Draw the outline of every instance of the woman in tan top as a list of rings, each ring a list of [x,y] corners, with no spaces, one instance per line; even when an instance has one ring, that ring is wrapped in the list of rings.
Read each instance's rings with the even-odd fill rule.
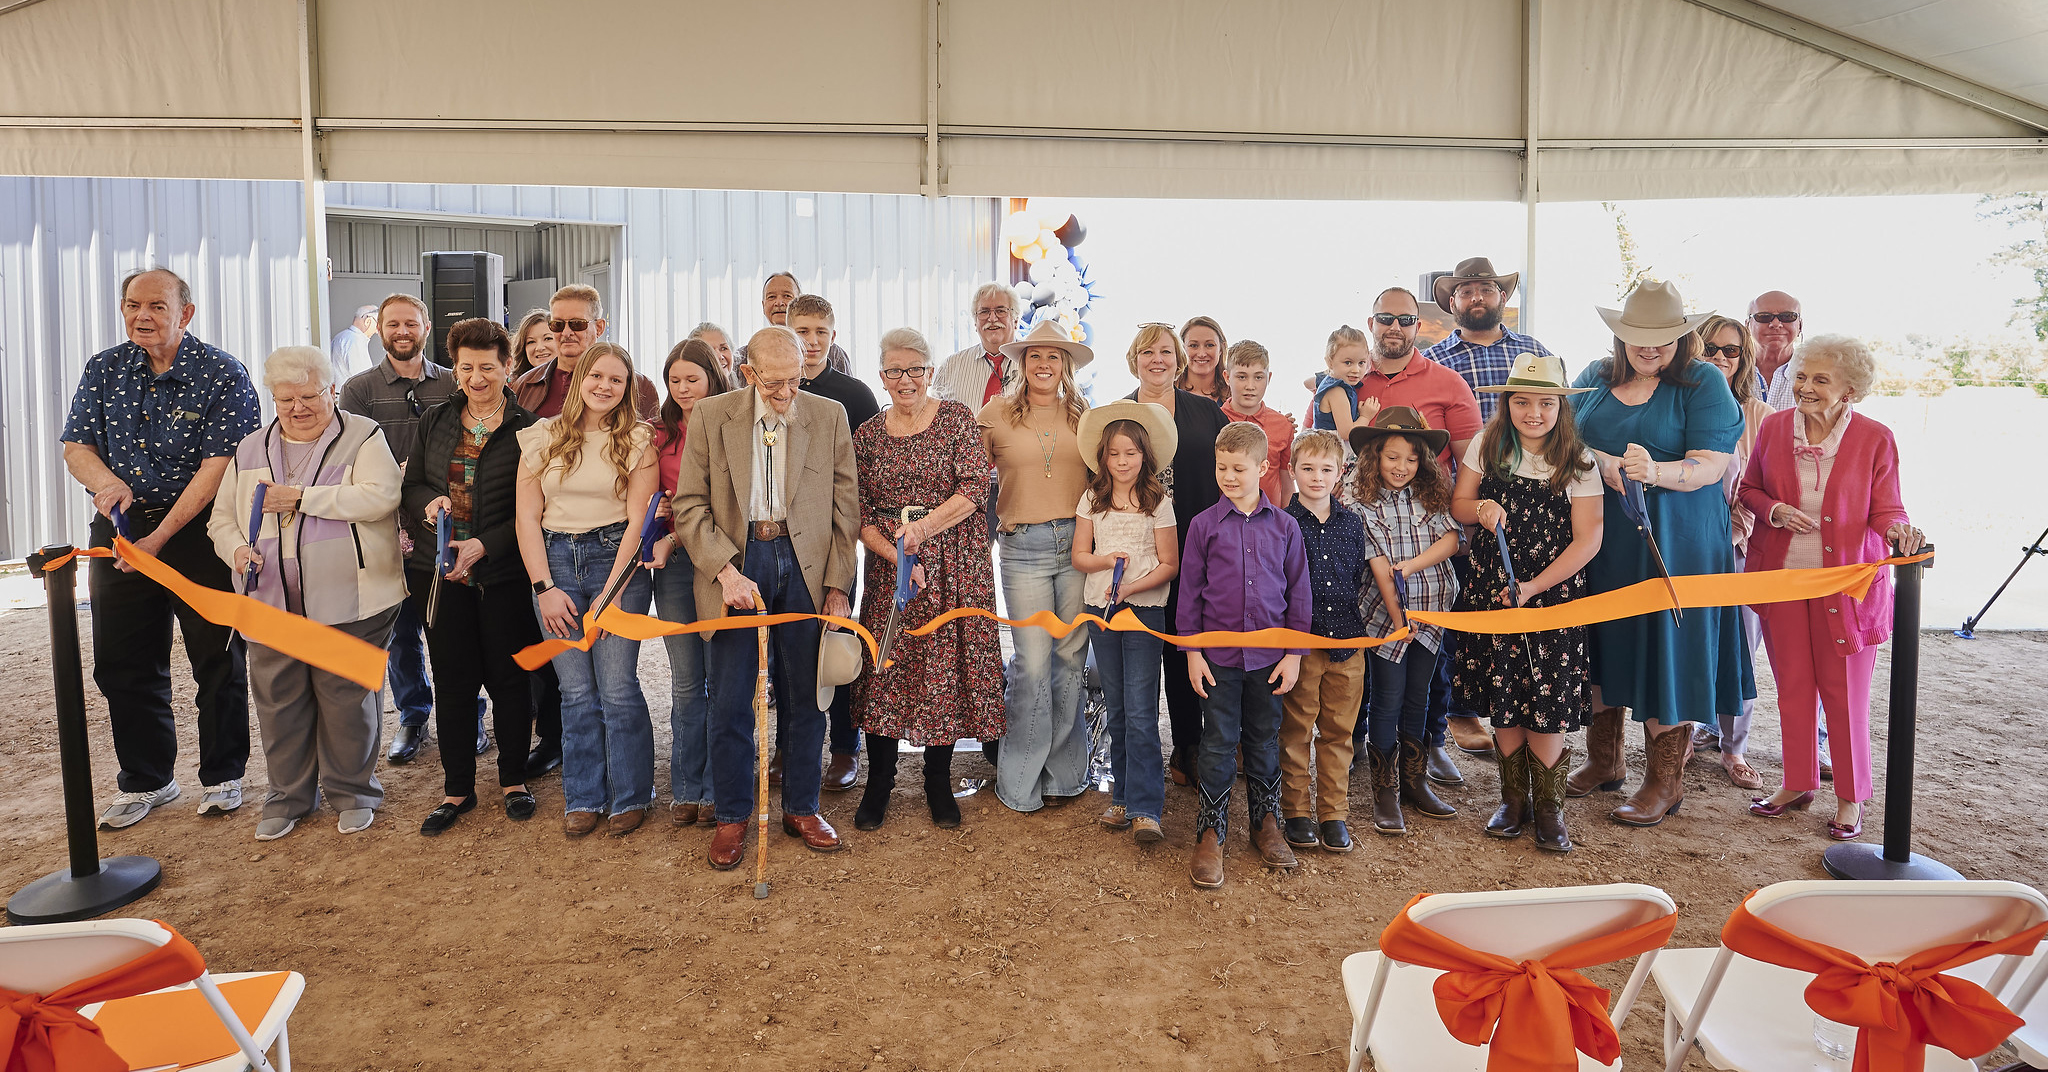
[[[551,636],[570,640],[582,634],[582,618],[634,564],[642,519],[659,484],[651,427],[636,419],[638,385],[629,354],[617,345],[602,342],[587,349],[571,374],[574,387],[559,415],[518,432],[522,460],[517,486],[519,547],[537,598],[542,627]],[[621,837],[640,826],[653,794],[653,743],[650,716],[637,676],[639,642],[598,632],[588,652],[569,648],[553,659],[562,694],[564,829],[571,838],[588,835],[608,812],[608,834]],[[626,610],[644,614],[652,598],[650,575],[636,570],[615,599]]]
[[[1004,597],[1009,616],[1020,619],[1047,610],[1068,621],[1083,610],[1083,575],[1071,565],[1076,509],[1089,475],[1078,446],[1077,427],[1088,403],[1080,396],[1073,374],[1092,360],[1093,352],[1047,320],[1022,340],[1001,347],[1006,357],[1018,361],[1021,375],[980,411],[978,421],[999,479],[997,507]],[[1016,811],[1029,812],[1079,796],[1085,790],[1089,740],[1081,714],[1087,630],[1077,629],[1058,641],[1041,629],[1014,631],[1015,653],[1005,671],[1008,731],[995,755],[998,800]]]

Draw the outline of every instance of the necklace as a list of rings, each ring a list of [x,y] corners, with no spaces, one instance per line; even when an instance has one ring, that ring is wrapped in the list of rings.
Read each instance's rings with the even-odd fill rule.
[[[1053,431],[1047,432],[1034,429],[1034,433],[1039,443],[1044,465],[1044,474],[1047,479],[1053,478],[1053,461],[1056,451],[1058,439],[1058,429],[1056,425]]]
[[[484,443],[489,430],[488,422],[502,412],[505,404],[504,400],[501,396],[499,406],[489,413],[475,418],[475,424],[468,428],[474,444],[480,446]],[[470,406],[466,403],[463,411],[465,418],[470,417]]]

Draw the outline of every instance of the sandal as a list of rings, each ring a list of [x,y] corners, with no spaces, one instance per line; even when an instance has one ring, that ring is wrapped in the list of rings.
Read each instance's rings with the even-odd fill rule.
[[[1749,766],[1742,756],[1724,756],[1721,764],[1731,783],[1738,787],[1749,790],[1763,789],[1763,781],[1759,773]]]

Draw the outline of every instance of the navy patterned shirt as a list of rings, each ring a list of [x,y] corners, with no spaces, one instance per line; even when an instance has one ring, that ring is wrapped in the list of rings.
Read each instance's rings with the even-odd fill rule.
[[[1423,355],[1459,373],[1475,392],[1480,408],[1482,421],[1490,420],[1501,396],[1493,393],[1479,393],[1481,387],[1504,385],[1518,357],[1532,353],[1549,357],[1550,351],[1532,337],[1518,333],[1501,326],[1502,337],[1491,345],[1483,345],[1467,342],[1457,330],[1423,351]]]
[[[1295,495],[1286,510],[1300,526],[1307,555],[1312,603],[1312,633],[1337,640],[1368,636],[1366,625],[1359,611],[1360,588],[1368,582],[1368,551],[1364,524],[1356,513],[1332,502],[1328,521],[1321,521]],[[1324,649],[1324,653],[1332,663],[1344,661],[1358,653],[1358,649]]]
[[[159,376],[150,367],[147,351],[130,341],[92,356],[84,370],[60,441],[94,447],[111,472],[129,486],[138,506],[168,507],[178,499],[205,459],[231,456],[240,441],[259,427],[260,403],[248,372],[239,360],[186,332],[170,368]]]

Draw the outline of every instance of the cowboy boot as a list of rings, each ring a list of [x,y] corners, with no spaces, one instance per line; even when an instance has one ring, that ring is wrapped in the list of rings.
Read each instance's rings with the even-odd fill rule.
[[[1571,771],[1566,782],[1566,794],[1571,797],[1584,797],[1596,789],[1603,791],[1616,791],[1624,785],[1627,771],[1624,761],[1621,734],[1623,716],[1621,708],[1600,708],[1592,712],[1586,723],[1586,759],[1584,764]]]
[[[1523,764],[1530,788],[1533,808],[1533,839],[1538,849],[1555,852],[1569,852],[1573,849],[1562,815],[1565,797],[1566,761],[1570,755],[1568,746],[1557,762],[1547,767],[1538,762],[1525,746],[1522,754],[1528,757]]]
[[[1499,758],[1502,803],[1485,827],[1487,835],[1503,838],[1518,838],[1531,818],[1531,775],[1533,759],[1527,744],[1511,753],[1503,752]]]
[[[1437,796],[1426,775],[1426,748],[1420,742],[1402,733],[1399,737],[1401,765],[1399,794],[1401,801],[1414,807],[1423,814],[1433,818],[1446,819],[1456,815],[1457,809]]]
[[[1224,884],[1223,853],[1223,831],[1219,829],[1203,829],[1198,831],[1190,868],[1191,883],[1197,888],[1208,889],[1220,888]]]
[[[1613,819],[1624,824],[1647,827],[1661,823],[1665,816],[1678,810],[1683,798],[1683,758],[1690,734],[1674,729],[1649,738],[1646,744],[1646,774],[1637,791],[1622,805],[1610,813]]]
[[[1373,822],[1377,832],[1387,835],[1405,834],[1405,822],[1400,809],[1399,749],[1384,751],[1368,749],[1372,770],[1373,798]]]
[[[1267,866],[1290,871],[1298,865],[1298,860],[1282,834],[1277,814],[1269,813],[1260,818],[1253,826],[1250,837],[1251,844]]]

